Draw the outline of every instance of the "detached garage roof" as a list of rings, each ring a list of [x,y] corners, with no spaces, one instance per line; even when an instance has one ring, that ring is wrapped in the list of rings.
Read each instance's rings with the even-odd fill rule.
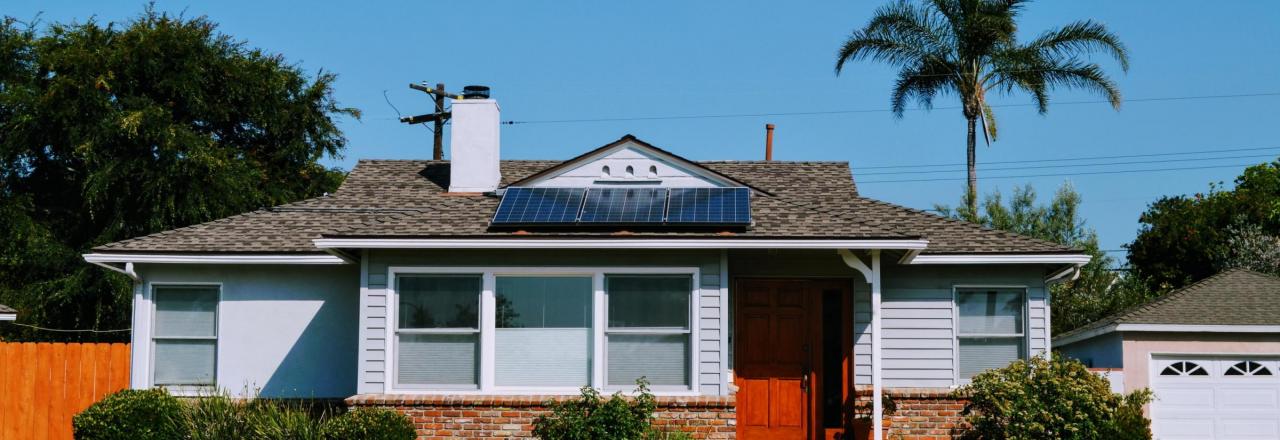
[[[1264,329],[1259,326],[1280,328],[1280,278],[1244,269],[1233,269],[1215,275],[1163,296],[1151,302],[1131,308],[1056,337],[1055,345],[1071,343],[1114,331],[1182,331],[1251,332],[1250,327]]]
[[[0,321],[11,321],[16,319],[17,311],[0,303]]]

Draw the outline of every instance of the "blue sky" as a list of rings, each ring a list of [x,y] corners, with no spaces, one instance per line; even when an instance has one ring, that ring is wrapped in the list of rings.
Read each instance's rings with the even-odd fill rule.
[[[209,16],[222,30],[257,47],[282,54],[311,73],[321,69],[339,74],[335,93],[342,104],[362,109],[365,118],[341,122],[351,148],[333,164],[347,169],[359,158],[430,158],[430,132],[398,123],[382,92],[405,114],[427,113],[426,95],[405,88],[408,82],[445,82],[452,90],[469,83],[490,85],[506,120],[522,121],[887,109],[893,69],[865,63],[848,66],[841,77],[833,75],[834,52],[851,30],[863,24],[881,1],[805,2],[724,1],[564,2],[482,1],[308,2],[304,6],[275,2],[229,0],[207,2],[157,1],[158,10]],[[1068,181],[1084,196],[1083,213],[1107,249],[1118,249],[1136,235],[1139,213],[1158,196],[1204,192],[1210,182],[1229,182],[1247,165],[1280,155],[1278,96],[1130,102],[1117,113],[1104,104],[1062,104],[1096,97],[1060,90],[1046,117],[1027,107],[999,108],[1000,141],[979,150],[980,192],[1009,192],[1014,185],[1032,184],[1044,198]],[[764,122],[777,123],[775,159],[851,161],[864,195],[919,208],[957,201],[962,190],[963,167],[859,170],[886,165],[957,164],[964,163],[964,120],[956,109],[909,113],[899,121],[886,112],[576,123],[535,123],[503,126],[503,157],[564,159],[629,133],[692,159],[762,159]],[[1105,61],[1127,99],[1280,93],[1280,2],[1243,0],[1210,5],[1202,1],[1046,1],[1030,4],[1020,24],[1027,38],[1046,28],[1089,17],[1106,24],[1128,45],[1132,58],[1128,74]],[[0,13],[24,19],[118,21],[137,15],[146,3],[139,1],[9,1]],[[1267,147],[1274,149],[1154,158],[1190,161],[1065,168],[1022,168],[1087,163],[1067,161],[988,165],[982,170],[986,162],[1073,158]],[[1001,179],[994,176],[1213,166],[1197,170]],[[949,181],[882,183],[873,181],[948,177]],[[1028,96],[997,97],[1001,104],[1027,104]],[[938,171],[930,174],[874,175],[870,172]],[[955,98],[945,98],[936,105],[951,106]]]

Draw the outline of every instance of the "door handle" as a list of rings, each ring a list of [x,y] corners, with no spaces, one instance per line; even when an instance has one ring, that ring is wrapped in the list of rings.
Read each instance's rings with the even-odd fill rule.
[[[805,364],[802,368],[801,387],[802,392],[807,393],[810,391],[810,369],[809,365]]]

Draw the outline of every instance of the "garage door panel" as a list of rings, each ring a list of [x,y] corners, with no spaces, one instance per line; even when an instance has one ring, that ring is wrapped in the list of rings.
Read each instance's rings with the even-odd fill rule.
[[[1215,393],[1213,389],[1206,387],[1202,388],[1181,387],[1177,388],[1160,388],[1157,397],[1157,401],[1161,408],[1172,410],[1186,409],[1187,410],[1202,410],[1207,407],[1214,408],[1215,398]]]
[[[1241,385],[1225,386],[1217,389],[1215,393],[1216,400],[1221,403],[1217,406],[1222,409],[1251,411],[1260,410],[1275,410],[1280,407],[1280,390],[1275,387],[1268,387],[1263,384],[1258,384],[1253,388],[1241,388]]]
[[[1244,420],[1236,419],[1223,418],[1218,420],[1218,435],[1217,439],[1226,440],[1269,440],[1280,438],[1280,423],[1274,420],[1268,421],[1269,420],[1246,419]]]
[[[1215,420],[1211,417],[1194,418],[1189,417],[1172,417],[1167,419],[1163,417],[1155,424],[1161,428],[1157,433],[1159,439],[1166,440],[1201,440],[1213,438],[1215,431]]]

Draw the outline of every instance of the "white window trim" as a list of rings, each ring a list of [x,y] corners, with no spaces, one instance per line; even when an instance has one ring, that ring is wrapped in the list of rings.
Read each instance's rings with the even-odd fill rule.
[[[439,395],[573,395],[579,392],[580,387],[516,387],[495,385],[495,282],[497,276],[571,276],[592,277],[593,290],[591,386],[605,392],[632,392],[632,387],[611,387],[606,384],[607,358],[605,341],[607,318],[607,308],[604,281],[605,275],[689,275],[691,283],[689,315],[690,329],[690,362],[689,367],[690,386],[675,388],[650,386],[653,394],[664,396],[699,396],[699,317],[701,289],[700,269],[696,267],[599,267],[582,266],[532,267],[506,266],[458,266],[454,267],[392,266],[387,268],[387,323],[385,333],[387,351],[386,356],[386,394]],[[451,389],[410,387],[406,388],[398,383],[397,366],[398,288],[397,275],[436,274],[482,275],[483,281],[480,296],[480,328],[479,369],[480,373],[478,388]]]
[[[148,357],[146,379],[148,387],[164,386],[171,394],[179,396],[197,396],[218,390],[220,382],[219,378],[220,366],[222,362],[222,354],[221,345],[223,313],[222,308],[224,296],[223,282],[156,282],[149,283],[145,291],[146,299],[149,309],[149,328],[147,344]],[[165,287],[216,287],[218,291],[218,299],[215,308],[215,337],[214,380],[212,385],[202,386],[171,386],[159,385],[155,383],[156,321],[156,304],[155,297],[156,289]],[[178,339],[168,338],[160,337],[164,339]]]
[[[981,285],[953,285],[952,291],[953,341],[953,380],[956,385],[964,385],[970,383],[972,379],[961,377],[960,366],[960,357],[959,342],[961,338],[960,331],[960,317],[958,303],[958,297],[960,290],[982,289],[1021,289],[1023,295],[1022,308],[1023,330],[1023,350],[1021,354],[1021,359],[1028,359],[1031,355],[1031,334],[1032,336],[1030,317],[1030,286],[1022,285],[979,284]],[[982,337],[986,336],[1012,338],[1013,335],[998,334],[1000,335],[966,335],[966,337]]]

